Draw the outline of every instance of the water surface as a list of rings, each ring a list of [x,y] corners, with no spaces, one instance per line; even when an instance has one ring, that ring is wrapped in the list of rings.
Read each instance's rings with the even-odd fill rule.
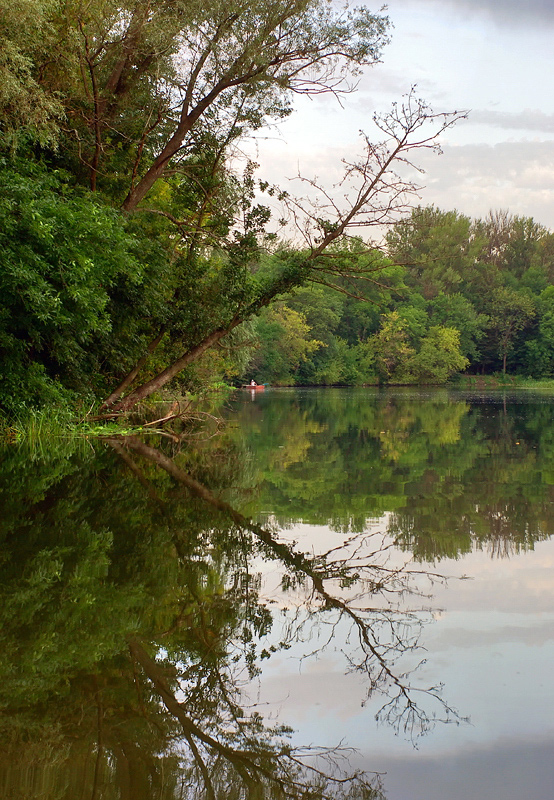
[[[552,605],[554,442],[551,396],[529,393],[464,394],[448,391],[328,389],[243,392],[226,405],[224,431],[215,437],[207,425],[181,441],[162,438],[46,442],[39,447],[7,447],[0,466],[1,536],[0,787],[9,798],[236,798],[281,791],[300,797],[309,785],[316,796],[347,797],[347,787],[326,781],[301,765],[313,763],[313,748],[345,744],[358,750],[341,764],[347,774],[359,767],[384,776],[366,779],[366,796],[403,800],[520,798],[524,791],[535,800],[552,797],[554,610]],[[319,764],[330,778],[333,767]]]

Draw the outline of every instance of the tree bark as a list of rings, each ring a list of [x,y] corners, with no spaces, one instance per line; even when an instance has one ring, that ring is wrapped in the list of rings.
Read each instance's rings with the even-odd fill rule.
[[[149,381],[143,384],[124,398],[113,407],[114,412],[126,411],[145,398],[162,388],[182,370],[191,363],[200,357],[204,352],[229,333],[243,321],[238,319],[225,328],[218,329],[209,334],[204,340],[189,350],[172,364]],[[108,401],[104,401],[103,406],[104,408]]]
[[[138,360],[136,364],[133,368],[113,391],[104,401],[100,407],[100,411],[104,410],[112,406],[123,394],[131,385],[148,359],[149,355],[155,350],[166,332],[164,328],[158,335],[148,346],[146,354]]]

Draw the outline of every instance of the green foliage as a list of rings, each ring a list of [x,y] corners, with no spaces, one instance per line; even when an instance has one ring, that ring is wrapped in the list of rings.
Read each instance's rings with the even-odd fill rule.
[[[495,289],[492,298],[490,313],[490,327],[497,341],[500,354],[503,360],[503,372],[506,372],[507,357],[513,348],[516,335],[527,327],[535,315],[535,306],[532,298],[528,292],[519,291],[506,287]]]
[[[371,339],[377,369],[381,381],[399,383],[411,382],[411,376],[409,370],[409,364],[415,352],[409,341],[406,321],[402,319],[398,311],[392,311],[385,316],[378,332]]]
[[[429,314],[429,320],[432,325],[439,325],[454,328],[459,332],[460,340],[460,348],[463,354],[473,361],[477,361],[479,356],[479,342],[483,339],[489,319],[487,315],[478,313],[472,302],[461,293],[447,294],[441,292],[428,304]]]
[[[410,359],[409,370],[415,377],[418,383],[444,383],[454,374],[462,371],[468,366],[469,360],[460,352],[460,335],[457,329],[434,326],[430,328],[428,334],[423,338],[419,351]]]
[[[453,294],[459,291],[462,283],[471,279],[475,263],[483,249],[483,239],[473,235],[471,219],[455,211],[444,212],[433,207],[419,208],[413,210],[410,218],[392,229],[387,235],[387,245],[392,258],[399,263],[409,267],[407,281],[412,288],[417,288],[428,301],[441,293]]]
[[[53,22],[57,9],[56,0],[0,0],[0,146],[14,150],[26,138],[44,145],[56,146],[63,117],[63,106],[58,92],[46,89],[40,80],[38,64],[49,57],[55,37]]]
[[[355,237],[342,236],[355,220],[312,217],[316,231],[307,250],[280,243],[260,193],[287,202],[286,193],[255,178],[256,164],[248,161],[241,176],[231,166],[231,156],[241,137],[291,113],[293,92],[340,91],[361,68],[376,63],[388,38],[389,18],[362,7],[341,9],[323,0],[251,0],[222,4],[161,0],[153,5],[134,0],[122,6],[113,0],[67,3],[50,0],[0,0],[0,151],[4,157],[0,182],[0,287],[1,409],[8,414],[50,403],[63,406],[87,397],[123,411],[175,380],[174,389],[200,391],[202,384],[243,379],[249,371],[272,383],[353,384],[447,379],[463,361],[437,328],[456,330],[468,367],[486,371],[511,370],[545,376],[552,374],[549,311],[541,312],[538,299],[554,279],[552,235],[533,220],[498,212],[478,221],[456,212],[421,207],[387,234],[387,257]],[[407,104],[412,123],[430,119],[427,106]],[[250,325],[259,314],[257,350]],[[274,312],[263,311],[274,303],[287,303]]]
[[[248,370],[259,383],[267,382],[278,385],[294,384],[299,365],[324,344],[311,336],[311,328],[306,322],[305,316],[284,304],[272,306],[261,315],[256,326],[256,332],[260,345],[259,355],[249,362]]]
[[[67,399],[74,393],[82,397],[95,388],[100,370],[107,371],[122,354],[113,340],[118,336],[136,336],[137,323],[157,299],[154,286],[147,304],[143,309],[131,309],[129,305],[138,286],[142,289],[153,260],[147,244],[127,231],[122,216],[86,192],[73,189],[67,175],[58,171],[49,171],[37,164],[3,160],[0,175],[0,290],[2,298],[0,313],[1,372],[0,405],[11,414],[22,404],[36,405]]]

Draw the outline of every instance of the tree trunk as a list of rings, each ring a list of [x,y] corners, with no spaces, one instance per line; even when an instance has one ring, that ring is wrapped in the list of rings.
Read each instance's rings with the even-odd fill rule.
[[[113,407],[114,412],[127,411],[139,402],[165,386],[171,380],[182,370],[197,359],[208,349],[234,329],[243,319],[238,319],[225,328],[218,329],[209,334],[203,341],[189,350],[172,364],[149,381],[141,385]],[[106,406],[107,401],[102,405]]]
[[[207,95],[199,101],[193,109],[188,113],[186,107],[183,108],[178,126],[173,134],[153,163],[136,186],[131,188],[122,206],[122,210],[129,213],[133,211],[157,181],[164,173],[170,161],[179,151],[187,135],[206,110],[210,107],[224,90],[242,84],[261,70],[255,70],[235,78],[225,75]]]
[[[148,359],[149,355],[155,350],[165,334],[165,330],[162,330],[158,335],[148,346],[146,354],[138,360],[135,366],[125,377],[109,396],[103,402],[100,407],[100,411],[107,409],[115,403],[131,385]]]

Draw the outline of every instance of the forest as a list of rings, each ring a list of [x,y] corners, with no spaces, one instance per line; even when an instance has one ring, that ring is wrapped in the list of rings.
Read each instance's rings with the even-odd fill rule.
[[[460,372],[519,374],[539,378],[552,376],[554,331],[553,236],[537,222],[494,210],[484,220],[418,205],[417,154],[423,148],[438,150],[439,136],[465,114],[434,111],[413,91],[373,121],[373,131],[361,137],[361,153],[345,155],[342,184],[337,194],[304,178],[307,198],[296,197],[263,179],[263,166],[236,156],[242,144],[292,113],[295,95],[352,92],[359,72],[377,66],[390,35],[389,18],[364,7],[339,8],[322,0],[209,0],[208,4],[177,0],[74,0],[0,0],[0,238],[0,409],[7,418],[33,407],[60,405],[116,416],[150,397],[201,391],[222,382],[235,386],[252,378],[277,385],[441,384]]]
[[[512,216],[506,210],[491,211],[485,219],[472,219],[456,211],[442,211],[433,207],[415,207],[410,217],[391,228],[387,234],[387,251],[379,277],[379,284],[362,299],[352,291],[336,292],[324,287],[302,289],[262,313],[257,328],[260,345],[250,365],[257,380],[295,385],[442,384],[457,373],[517,375],[534,378],[552,378],[554,365],[554,305],[553,234],[531,218]]]

